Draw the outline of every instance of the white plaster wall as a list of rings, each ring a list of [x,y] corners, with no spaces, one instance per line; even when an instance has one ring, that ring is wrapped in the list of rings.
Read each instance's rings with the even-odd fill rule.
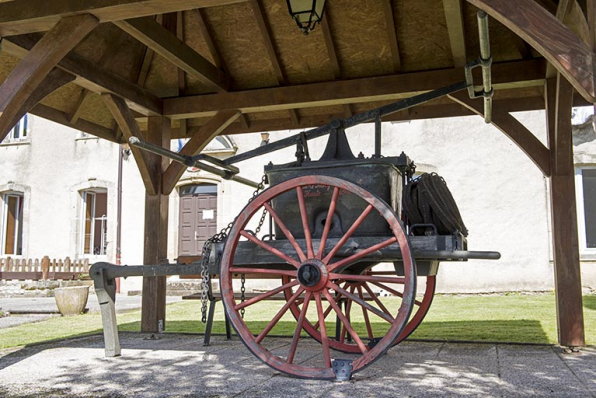
[[[447,263],[441,266],[437,288],[443,292],[465,292],[551,289],[554,284],[550,250],[546,181],[534,164],[504,135],[478,117],[383,124],[383,153],[388,156],[406,152],[425,171],[436,171],[445,178],[457,202],[470,233],[469,250],[497,250],[503,254],[500,261],[471,260],[467,263]],[[31,118],[31,144],[0,146],[0,187],[7,186],[10,182],[30,187],[28,220],[29,232],[24,245],[27,257],[73,257],[77,222],[71,218],[78,212],[72,193],[73,189],[98,181],[107,186],[109,199],[109,241],[115,242],[116,214],[115,208],[118,159],[118,145],[96,139],[77,140],[77,132],[38,118]],[[142,264],[143,253],[144,205],[144,187],[134,160],[131,155],[123,165],[122,264]],[[217,178],[203,172],[186,172],[180,183],[218,182],[218,227],[222,228],[232,221],[252,195],[253,188]],[[242,176],[260,181],[265,163],[287,163],[294,159],[295,148],[289,148],[237,164]],[[374,146],[373,125],[365,125],[347,131],[354,154],[372,155]],[[168,259],[177,258],[178,194],[175,190],[170,198]],[[543,143],[545,139],[545,120],[543,112],[529,112],[517,116]],[[258,147],[262,141],[259,134],[232,136],[239,153]],[[594,142],[590,141],[576,146],[576,161],[596,164]],[[326,136],[310,142],[311,157],[316,160],[322,153],[326,143]],[[584,284],[596,287],[596,275],[591,264],[583,264]],[[128,278],[122,285],[124,291],[141,289],[141,278]],[[272,142],[295,133],[287,131],[271,132],[270,138]],[[110,244],[107,261],[115,261],[114,245]]]

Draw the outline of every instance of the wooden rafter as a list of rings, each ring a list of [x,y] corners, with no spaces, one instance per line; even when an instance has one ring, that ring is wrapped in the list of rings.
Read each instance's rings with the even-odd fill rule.
[[[144,114],[161,114],[162,110],[162,101],[158,97],[139,87],[135,84],[122,77],[106,71],[98,66],[94,63],[74,53],[71,53],[66,56],[58,63],[58,67],[67,72],[77,76],[77,84],[89,90],[100,94],[108,92],[113,93],[127,100],[134,109]],[[3,49],[9,53],[20,58],[27,56],[28,51],[34,48],[37,42],[35,39],[29,36],[7,37],[3,42]]]
[[[102,94],[102,98],[116,121],[126,140],[128,140],[132,137],[143,139],[140,129],[131,111],[124,100],[112,94]],[[139,170],[147,192],[150,195],[157,195],[160,191],[159,183],[155,177],[156,173],[152,166],[155,162],[151,161],[150,154],[136,147],[132,146],[130,147]]]
[[[549,176],[551,174],[549,149],[544,146],[536,136],[508,112],[493,105],[492,124],[511,139],[536,165],[542,171],[545,176]],[[467,93],[461,92],[448,96],[454,101],[464,106],[479,116],[484,116],[483,102],[481,101],[470,99]]]
[[[408,109],[408,113],[404,111],[383,117],[383,121],[405,121],[474,115],[477,114],[459,104],[453,102],[451,103],[432,104],[423,105]],[[289,118],[275,118],[273,119],[263,119],[251,121],[250,126],[246,127],[236,123],[231,124],[222,134],[241,134],[251,132],[277,131],[290,128],[292,125]],[[544,100],[542,96],[537,96],[511,99],[499,100],[494,100],[494,107],[509,112],[516,112],[538,110],[544,109]],[[304,116],[300,120],[299,129],[305,129],[319,126],[328,123],[334,119],[340,119],[347,116],[342,113],[329,113],[325,114]],[[589,104],[579,96],[574,99],[574,106],[584,106]],[[173,128],[172,132],[173,138],[182,137],[179,130]],[[201,127],[194,127],[188,128],[188,135],[191,136]]]
[[[466,0],[484,11],[510,29],[531,45],[549,61],[574,87],[587,101],[594,103],[596,99],[594,68],[595,53],[573,31],[533,0]]]
[[[203,10],[197,9],[195,14],[197,18],[198,26],[201,36],[202,36],[213,59],[215,66],[222,70],[227,72],[227,67],[219,50],[213,39],[213,36],[207,24],[205,15]]]
[[[56,0],[20,0],[18,1],[5,2],[0,4],[0,37],[8,36],[49,30],[58,20],[63,17],[87,13],[92,14],[103,23],[139,17],[149,16],[192,9],[238,3],[246,0],[92,0],[78,1]]]
[[[3,133],[9,131],[20,119],[40,102],[45,97],[59,88],[75,80],[75,76],[54,68],[42,81],[26,100],[19,110],[14,115],[11,120],[0,116],[0,136],[4,136]]]
[[[287,80],[284,72],[281,66],[278,55],[272,40],[270,28],[265,19],[265,17],[260,0],[249,0],[252,7],[255,18],[265,46],[279,85],[283,86],[287,84]],[[296,109],[289,108],[288,111],[289,111],[291,120],[295,125],[299,125],[299,117]]]
[[[395,74],[401,70],[401,59],[400,55],[398,42],[397,38],[396,27],[393,8],[390,0],[382,0],[384,11],[387,32],[390,45],[393,65],[393,70]]]
[[[336,80],[341,79],[342,75],[341,69],[335,46],[332,35],[327,14],[323,14],[323,18],[321,22],[321,28],[323,35],[328,55],[330,60],[333,73]],[[351,108],[349,104],[343,104],[345,116],[351,116],[352,114]]]
[[[171,32],[149,17],[113,22],[119,27],[129,34],[178,67],[208,86],[212,87],[218,91],[227,91],[229,87],[229,80],[228,76],[187,45],[177,38],[175,34]]]
[[[46,33],[32,49],[18,64],[0,86],[0,109],[2,113],[0,117],[0,142],[16,122],[29,108],[36,104],[31,102],[30,98],[41,83],[45,80],[46,84],[34,99],[41,100],[41,94],[48,95],[48,89],[54,88],[52,82],[48,82],[46,78],[51,71],[62,59],[69,52],[97,26],[98,22],[96,18],[90,15],[62,18],[51,30]],[[54,73],[60,75],[64,74]]]
[[[465,65],[467,61],[462,8],[462,0],[443,0],[443,4],[447,26],[453,61],[455,67],[461,67]]]
[[[213,139],[223,131],[240,116],[240,111],[229,110],[219,112],[203,126],[196,130],[191,138],[179,152],[183,155],[193,156],[201,152],[209,143]],[[186,167],[182,164],[177,162],[171,162],[163,176],[162,185],[162,192],[167,195],[175,188],[176,184],[184,172]]]
[[[115,56],[120,48],[120,46],[125,39],[125,35],[123,33],[119,33],[111,37],[108,41],[106,45],[107,49],[101,57],[98,63],[98,67],[105,67]],[[82,113],[84,101],[91,92],[83,87],[78,99],[75,104],[75,106],[69,115],[71,124],[76,123]]]
[[[243,113],[277,111],[291,109],[400,99],[451,84],[460,82],[463,78],[461,70],[450,68],[449,69],[433,71],[318,83],[207,95],[202,95],[168,99],[164,100],[164,115],[175,119],[208,116],[212,116],[220,109],[240,109]],[[543,60],[531,60],[492,65],[493,85],[497,89],[540,86],[544,84],[545,64]]]

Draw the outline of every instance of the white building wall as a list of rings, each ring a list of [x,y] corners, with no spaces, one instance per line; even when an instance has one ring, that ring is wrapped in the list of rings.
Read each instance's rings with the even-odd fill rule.
[[[383,124],[383,154],[389,156],[404,152],[420,166],[419,171],[435,171],[445,178],[459,206],[464,220],[470,232],[469,250],[495,250],[503,253],[500,261],[472,260],[466,263],[445,263],[441,267],[438,279],[438,291],[445,292],[512,291],[519,290],[546,290],[554,288],[549,229],[547,181],[535,165],[503,134],[476,117]],[[100,139],[76,139],[80,133],[38,118],[32,118],[30,144],[0,145],[0,190],[5,190],[9,183],[30,187],[29,203],[25,200],[27,225],[24,257],[36,258],[44,256],[76,258],[78,220],[73,218],[79,214],[77,195],[79,188],[98,185],[107,187],[109,200],[108,250],[107,261],[115,261],[116,191],[119,146]],[[141,264],[143,259],[144,185],[131,155],[123,164],[122,264]],[[179,184],[210,182],[218,183],[218,225],[220,230],[232,221],[252,195],[254,189],[234,182],[226,181],[203,172],[187,172]],[[260,181],[264,165],[270,161],[275,164],[292,162],[296,148],[287,148],[255,159],[238,163],[242,176]],[[374,151],[373,125],[363,125],[347,131],[354,155],[362,151],[368,158]],[[170,197],[168,259],[173,260],[177,257],[179,197],[176,189]],[[543,112],[528,112],[517,116],[540,140],[545,141],[545,120]],[[262,141],[259,134],[231,136],[240,153],[258,147]],[[312,141],[309,146],[312,158],[317,159],[323,152],[327,140],[323,137]],[[592,270],[594,263],[583,263],[584,285],[596,286],[596,274]],[[124,291],[141,289],[141,278],[128,278],[122,285]],[[582,147],[581,160],[596,163],[594,148]],[[295,133],[282,131],[270,133],[272,142]]]

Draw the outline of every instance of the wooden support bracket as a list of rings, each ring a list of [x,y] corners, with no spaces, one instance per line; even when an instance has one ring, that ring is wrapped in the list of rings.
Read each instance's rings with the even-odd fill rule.
[[[549,150],[542,144],[539,139],[508,112],[497,107],[493,107],[492,124],[511,139],[535,164],[542,172],[546,176],[550,176],[551,171]],[[466,92],[461,92],[449,95],[451,99],[478,115],[483,116],[483,102],[479,100],[471,100]]]
[[[127,141],[132,137],[143,139],[141,131],[133,114],[123,99],[112,94],[102,94],[102,98],[115,119],[123,134]],[[150,154],[143,151],[137,147],[131,146],[131,150],[138,167],[145,186],[146,190],[149,195],[156,195],[161,191],[156,177],[157,172],[150,166],[155,162],[151,163]]]
[[[184,146],[180,152],[182,155],[194,156],[201,152],[209,143],[213,139],[224,130],[241,115],[241,112],[236,110],[225,110],[219,112],[196,132]],[[162,187],[164,194],[169,195],[175,187],[187,167],[182,164],[177,162],[172,162],[168,167],[163,176]]]

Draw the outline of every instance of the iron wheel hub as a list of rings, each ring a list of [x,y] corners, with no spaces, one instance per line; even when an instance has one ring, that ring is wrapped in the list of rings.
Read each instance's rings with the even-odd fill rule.
[[[322,289],[325,285],[328,279],[328,273],[325,265],[319,259],[309,259],[301,264],[297,271],[297,276],[298,280],[303,287],[308,290],[315,291]]]

